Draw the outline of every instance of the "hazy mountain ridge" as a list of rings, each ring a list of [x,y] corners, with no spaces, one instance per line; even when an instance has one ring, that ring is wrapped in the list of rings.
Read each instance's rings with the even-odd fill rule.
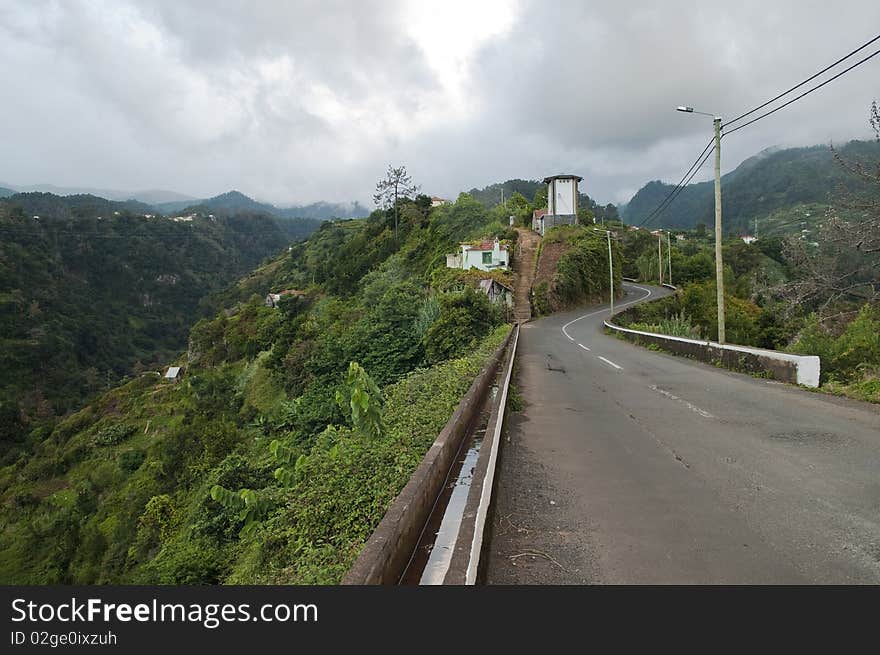
[[[159,203],[180,202],[190,203],[198,199],[179,192],[161,189],[151,189],[136,191],[127,191],[114,189],[83,187],[67,187],[50,184],[18,185],[0,184],[12,193],[6,195],[13,195],[19,193],[30,193],[34,192],[49,193],[60,196],[91,195],[115,201],[136,201],[151,205]]]
[[[236,190],[230,191],[204,200],[180,201],[155,204],[154,209],[162,213],[173,213],[200,208],[208,210],[239,210],[258,211],[267,213],[280,218],[297,218],[327,220],[338,218],[362,218],[368,216],[370,211],[358,202],[336,203],[321,201],[307,205],[282,207],[258,201]]]
[[[233,190],[208,198],[199,198],[171,190],[159,189],[151,189],[136,191],[83,187],[67,187],[50,184],[22,185],[12,185],[0,182],[0,197],[6,197],[18,194],[35,193],[47,193],[62,197],[81,196],[92,196],[116,202],[136,202],[149,206],[147,211],[169,214],[183,211],[191,207],[204,206],[213,209],[263,211],[282,218],[304,218],[326,220],[337,218],[360,218],[368,216],[371,210],[356,201],[332,203],[325,200],[303,205],[290,205],[280,206],[255,200],[237,190]]]
[[[726,233],[749,232],[753,219],[762,217],[783,208],[804,203],[825,203],[840,184],[859,186],[835,160],[831,148],[825,145],[796,148],[769,148],[745,160],[735,169],[722,177],[723,215]],[[710,181],[688,185],[660,216],[651,221],[650,227],[689,229],[700,223],[711,225],[714,221],[714,183]],[[647,183],[632,198],[622,213],[625,222],[639,225],[666,197],[674,186],[657,180]],[[877,160],[880,156],[880,142],[853,140],[837,149],[844,159],[860,161]]]

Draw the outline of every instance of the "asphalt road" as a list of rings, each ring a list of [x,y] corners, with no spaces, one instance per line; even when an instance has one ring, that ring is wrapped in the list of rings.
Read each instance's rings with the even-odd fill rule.
[[[502,447],[486,574],[487,584],[647,583],[880,583],[880,408],[751,377],[630,344],[601,332],[607,305],[550,316],[522,326],[514,381],[524,401],[524,411],[511,413]],[[665,289],[628,285],[626,302],[666,293]]]

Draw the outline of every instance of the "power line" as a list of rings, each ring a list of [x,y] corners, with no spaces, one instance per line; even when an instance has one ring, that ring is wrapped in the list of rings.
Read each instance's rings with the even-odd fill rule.
[[[727,122],[725,125],[731,125],[769,105],[821,75],[870,45],[880,39],[879,34],[867,42],[818,72],[792,87],[753,109]]]
[[[725,128],[760,110],[815,79],[880,39],[879,34],[867,42],[813,75],[762,104],[740,115],[724,124]],[[695,162],[677,185],[670,192],[664,199],[637,227],[641,227],[665,211],[680,194],[709,156],[706,152],[712,144],[711,140],[697,158],[699,165]],[[878,55],[880,50],[877,50],[826,80],[775,108],[741,125],[725,132],[723,136],[727,136],[756,122],[782,109],[833,81]]]
[[[813,92],[819,89],[850,71],[871,59],[880,53],[880,48],[869,55],[823,82],[811,88],[803,93],[775,108],[729,131],[725,132],[724,136],[731,134],[752,124],[780,110]]]
[[[647,216],[637,227],[642,227],[647,223],[664,212],[681,193],[699,171],[714,151],[713,139],[700,154],[697,159],[676,187],[672,190],[663,203]]]
[[[684,174],[679,182],[667,195],[664,199],[637,227],[641,227],[665,210],[673,201],[684,184],[687,184],[686,180],[693,178],[692,172],[698,169],[706,159],[701,160],[709,149],[713,144],[714,139],[709,141],[702,151],[697,157],[692,165]],[[688,175],[692,176],[689,179]]]

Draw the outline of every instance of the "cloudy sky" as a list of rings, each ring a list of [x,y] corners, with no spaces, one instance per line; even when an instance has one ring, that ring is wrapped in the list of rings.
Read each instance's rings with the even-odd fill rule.
[[[263,200],[284,204],[357,199],[366,203],[388,164],[405,164],[426,193],[454,197],[459,191],[514,177],[533,178],[564,171],[584,175],[583,190],[601,202],[622,202],[649,179],[678,180],[711,135],[711,118],[674,112],[679,103],[732,118],[791,86],[880,33],[880,3],[875,0],[691,2],[475,0],[360,0],[212,1],[158,0],[0,0],[0,77],[2,81],[0,181],[15,185],[46,183],[136,190],[162,187],[202,198],[235,188]],[[880,55],[814,94],[724,141],[724,170],[765,147],[835,142],[872,136],[867,121],[870,101],[880,98]]]

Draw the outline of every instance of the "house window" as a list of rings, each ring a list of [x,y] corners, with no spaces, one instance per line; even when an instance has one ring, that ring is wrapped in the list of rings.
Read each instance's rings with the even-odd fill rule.
[[[492,252],[483,252],[482,255],[482,264],[485,265],[491,265],[492,263]]]

